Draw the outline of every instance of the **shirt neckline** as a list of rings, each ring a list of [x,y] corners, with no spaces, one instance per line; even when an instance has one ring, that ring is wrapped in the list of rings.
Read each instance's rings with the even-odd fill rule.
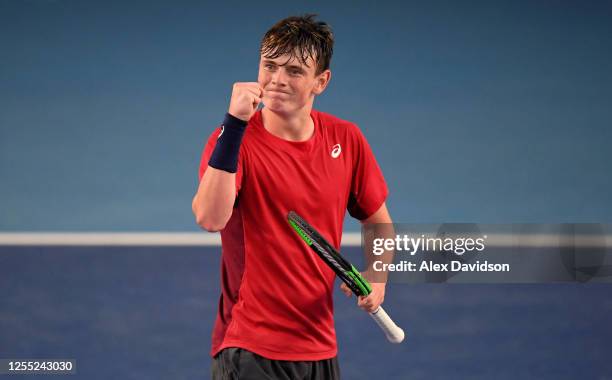
[[[308,153],[312,151],[316,145],[316,143],[319,139],[320,133],[320,122],[316,110],[311,109],[310,116],[313,121],[314,129],[312,136],[308,139],[303,141],[294,141],[286,140],[273,134],[264,128],[263,121],[262,112],[261,110],[257,111],[253,121],[255,121],[254,130],[266,141],[277,148],[294,153],[295,152]]]

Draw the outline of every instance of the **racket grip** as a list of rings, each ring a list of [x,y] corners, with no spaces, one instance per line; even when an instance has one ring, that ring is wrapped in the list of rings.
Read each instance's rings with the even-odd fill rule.
[[[380,305],[377,310],[369,314],[384,332],[389,342],[394,343],[401,343],[403,340],[405,335],[403,329],[396,325],[393,321]]]

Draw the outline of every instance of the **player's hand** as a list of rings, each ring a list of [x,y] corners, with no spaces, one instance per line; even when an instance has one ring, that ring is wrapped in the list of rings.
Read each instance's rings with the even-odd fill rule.
[[[247,121],[253,116],[262,100],[263,90],[257,82],[239,82],[234,83],[228,112],[233,116],[242,120]]]
[[[377,310],[379,306],[383,303],[384,299],[386,283],[371,283],[372,291],[367,297],[362,296],[358,297],[358,306],[364,310],[371,313]]]

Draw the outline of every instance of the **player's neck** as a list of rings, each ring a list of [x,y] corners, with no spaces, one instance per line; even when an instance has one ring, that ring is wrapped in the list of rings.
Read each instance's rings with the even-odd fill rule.
[[[263,125],[266,130],[272,134],[282,139],[296,142],[309,140],[314,132],[314,123],[310,115],[311,107],[306,107],[298,113],[292,115],[280,114],[274,112],[264,107],[262,110],[262,115]]]

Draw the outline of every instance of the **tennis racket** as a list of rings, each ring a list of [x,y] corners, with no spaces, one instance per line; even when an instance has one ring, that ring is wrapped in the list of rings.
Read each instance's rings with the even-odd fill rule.
[[[371,293],[372,289],[369,283],[353,265],[349,262],[309,224],[294,211],[290,211],[287,217],[290,225],[302,239],[338,276],[352,291],[356,296],[366,296]],[[379,306],[374,312],[369,313],[374,320],[384,332],[388,340],[393,343],[399,343],[403,341],[404,337],[404,331],[394,323],[382,307]]]

